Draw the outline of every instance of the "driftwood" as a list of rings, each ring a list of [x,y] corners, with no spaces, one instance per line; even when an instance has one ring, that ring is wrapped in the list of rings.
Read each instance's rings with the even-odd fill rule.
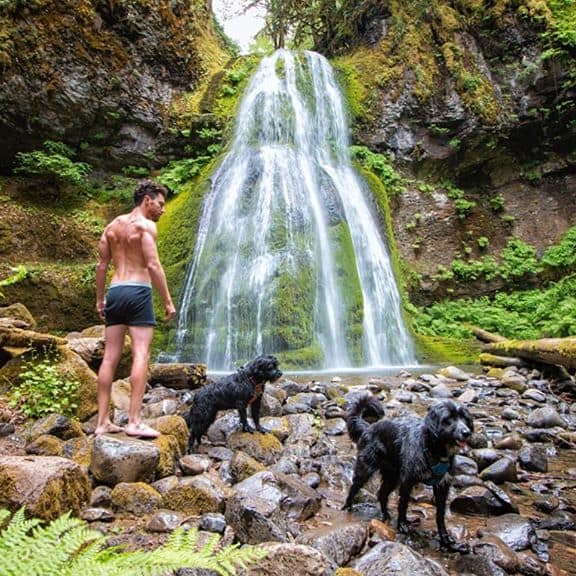
[[[176,389],[196,389],[202,387],[206,382],[206,364],[176,363],[168,363],[164,364],[158,363],[151,365],[149,375],[149,382],[153,385],[161,385]]]

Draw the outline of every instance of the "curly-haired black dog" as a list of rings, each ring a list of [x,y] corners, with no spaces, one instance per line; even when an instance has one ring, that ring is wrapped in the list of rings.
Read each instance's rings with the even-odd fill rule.
[[[384,411],[379,401],[368,394],[359,398],[348,410],[347,427],[350,438],[356,443],[358,452],[352,484],[343,508],[350,509],[357,493],[378,469],[381,476],[381,484],[378,495],[383,518],[389,520],[387,504],[390,493],[397,487],[399,488],[398,517],[398,530],[404,533],[408,532],[407,510],[411,491],[418,483],[426,483],[433,487],[436,510],[436,520],[441,547],[464,551],[465,546],[456,544],[446,530],[445,521],[446,504],[450,486],[453,459],[459,448],[465,446],[466,441],[473,431],[473,421],[468,409],[452,400],[441,401],[431,406],[424,418],[410,416],[391,419],[381,419],[371,424],[367,420],[374,417],[382,418]]]
[[[202,437],[216,418],[218,411],[236,408],[239,414],[243,430],[247,432],[254,432],[247,419],[247,407],[251,406],[251,414],[256,430],[262,432],[266,431],[260,426],[259,417],[262,396],[266,382],[274,382],[282,376],[282,372],[279,368],[277,358],[272,355],[262,355],[242,367],[235,373],[225,377],[214,383],[208,384],[197,391],[193,398],[191,407],[186,417],[190,432],[188,448],[189,453],[193,450],[195,443],[200,444]]]

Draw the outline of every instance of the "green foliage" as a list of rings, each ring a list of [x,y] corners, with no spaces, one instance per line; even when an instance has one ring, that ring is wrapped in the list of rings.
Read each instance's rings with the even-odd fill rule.
[[[0,288],[12,285],[22,281],[29,276],[29,272],[27,268],[23,265],[19,265],[15,268],[11,268],[12,274],[6,278],[0,280]],[[6,298],[0,289],[0,298],[3,299]]]
[[[177,194],[181,191],[184,184],[199,174],[204,166],[211,160],[211,156],[197,156],[199,157],[172,161],[164,168],[163,168],[157,180],[169,188]]]
[[[9,401],[11,406],[18,409],[29,418],[37,418],[54,413],[72,416],[77,406],[76,402],[80,386],[77,381],[65,379],[59,374],[57,365],[52,358],[46,357],[41,360],[32,359],[24,364],[19,376],[19,383],[10,389]]]
[[[561,239],[560,243],[549,248],[543,255],[541,261],[546,266],[553,269],[562,269],[573,270],[576,264],[576,226],[568,230]]]
[[[148,176],[150,172],[148,168],[140,166],[135,166],[129,165],[122,168],[122,173],[126,176],[132,178],[144,178]]]
[[[503,196],[499,194],[489,199],[489,203],[491,208],[494,212],[498,212],[502,210],[504,207],[504,203],[505,201]]]
[[[92,170],[88,164],[81,162],[74,162],[72,158],[74,153],[69,147],[62,143],[47,141],[43,143],[44,149],[31,152],[20,152],[16,154],[17,166],[13,172],[25,175],[35,179],[59,186],[67,184],[78,186],[85,184],[86,175]]]
[[[372,152],[370,149],[364,146],[357,146],[355,145],[350,147],[350,151],[352,159],[357,161],[369,170],[375,173],[384,185],[387,192],[391,196],[399,194],[405,190],[405,184],[403,178],[395,171],[389,159],[385,156],[381,154]]]
[[[462,219],[466,218],[474,207],[476,206],[476,202],[467,200],[463,198],[459,198],[455,200],[454,205],[459,218]]]
[[[489,239],[486,237],[482,236],[477,239],[477,244],[480,249],[483,250],[487,248],[489,244]]]
[[[202,547],[198,549],[198,531],[194,529],[187,531],[180,527],[171,534],[165,544],[154,550],[128,551],[116,546],[109,546],[110,537],[89,528],[84,521],[73,517],[68,513],[44,526],[39,519],[26,519],[23,509],[19,509],[13,516],[10,522],[3,530],[0,536],[1,575],[6,576],[29,575],[57,576],[166,576],[182,568],[194,568],[216,572],[221,576],[234,576],[239,566],[243,568],[263,558],[267,552],[252,546],[239,547],[238,543],[219,548],[220,536],[215,533]],[[8,511],[0,509],[0,523],[4,523],[10,515]]]
[[[576,334],[576,276],[568,276],[546,290],[520,291],[507,294],[499,291],[493,299],[486,296],[476,299],[465,299],[442,302],[426,308],[419,308],[414,316],[413,325],[416,333],[454,338],[468,338],[472,337],[469,325],[478,326],[486,330],[496,332],[509,338],[530,339],[545,337],[564,337]]]

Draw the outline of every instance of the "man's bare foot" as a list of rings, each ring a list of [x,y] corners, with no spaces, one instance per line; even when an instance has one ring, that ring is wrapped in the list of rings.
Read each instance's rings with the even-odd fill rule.
[[[114,424],[110,422],[101,426],[98,426],[95,430],[95,435],[99,435],[107,433],[113,433],[111,434],[122,432],[124,429],[121,427]]]
[[[136,425],[130,424],[124,429],[125,435],[130,436],[144,438],[156,438],[160,436],[160,433],[144,423],[140,423]]]

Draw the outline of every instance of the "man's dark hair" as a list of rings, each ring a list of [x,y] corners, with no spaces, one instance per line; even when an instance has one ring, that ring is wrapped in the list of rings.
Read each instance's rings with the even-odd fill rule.
[[[164,186],[152,180],[148,179],[139,182],[134,192],[134,202],[135,206],[139,206],[142,202],[145,196],[148,196],[154,199],[160,194],[164,196],[166,200],[168,196],[168,189]]]

